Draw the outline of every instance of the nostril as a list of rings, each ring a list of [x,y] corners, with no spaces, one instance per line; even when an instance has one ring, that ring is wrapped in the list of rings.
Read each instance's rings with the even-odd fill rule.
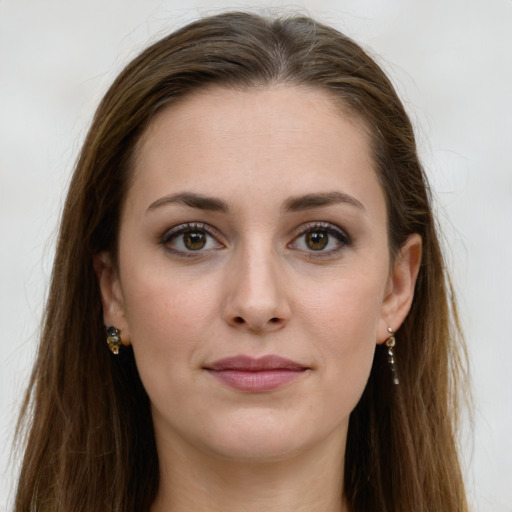
[[[269,319],[266,323],[261,324],[257,322],[252,323],[247,321],[244,317],[236,316],[231,319],[232,324],[245,325],[251,329],[257,331],[265,329],[265,326],[274,325],[280,325],[282,322],[282,318],[278,317],[273,317]]]

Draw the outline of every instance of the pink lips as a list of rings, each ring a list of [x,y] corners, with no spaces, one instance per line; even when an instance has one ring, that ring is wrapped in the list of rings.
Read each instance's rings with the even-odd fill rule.
[[[240,391],[250,392],[255,393],[271,391],[281,387],[301,376],[308,368],[291,360],[274,355],[270,355],[255,359],[247,356],[236,356],[222,359],[208,365],[204,368],[212,375],[227,385]]]

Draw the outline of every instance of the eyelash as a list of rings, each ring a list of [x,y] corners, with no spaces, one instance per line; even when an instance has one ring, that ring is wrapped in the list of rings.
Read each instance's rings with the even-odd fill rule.
[[[301,229],[299,233],[289,245],[290,246],[296,243],[300,238],[305,236],[309,233],[324,233],[328,235],[327,245],[330,243],[329,237],[333,237],[337,242],[337,247],[329,250],[299,249],[308,254],[309,257],[328,257],[336,254],[345,248],[352,245],[352,240],[347,233],[336,225],[326,222],[311,222],[301,227]]]
[[[203,223],[186,223],[174,227],[164,233],[159,243],[164,246],[174,254],[184,257],[197,257],[206,251],[215,250],[225,246],[219,241],[220,235],[215,229],[208,225]],[[301,227],[300,231],[288,245],[287,247],[293,248],[297,241],[309,233],[323,233],[329,235],[326,244],[331,244],[330,237],[335,238],[338,246],[333,249],[325,250],[321,249],[317,250],[313,249],[297,249],[302,252],[307,253],[309,257],[328,257],[336,254],[345,247],[352,245],[352,241],[348,234],[336,225],[326,222],[311,222]],[[171,246],[170,242],[177,240],[181,236],[185,235],[188,233],[202,233],[215,240],[215,243],[221,247],[204,249],[202,246],[196,250],[190,249],[178,249]],[[209,244],[207,239],[205,245]]]
[[[186,223],[174,227],[164,233],[159,244],[166,246],[166,248],[174,254],[184,257],[198,257],[204,250],[204,249],[193,250],[179,249],[171,247],[171,242],[188,233],[202,233],[215,240],[216,244],[220,246],[224,246],[219,240],[220,236],[216,230],[204,223]],[[204,243],[208,244],[208,240]],[[212,250],[211,248],[206,250]]]

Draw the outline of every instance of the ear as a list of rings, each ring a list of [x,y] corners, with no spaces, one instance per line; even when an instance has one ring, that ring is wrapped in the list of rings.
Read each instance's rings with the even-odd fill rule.
[[[389,338],[388,328],[390,328],[395,332],[399,329],[406,317],[410,309],[413,300],[416,281],[421,263],[422,247],[422,240],[420,234],[412,234],[408,238],[396,257],[391,268],[381,312],[381,316],[379,324],[377,344],[381,344]]]
[[[120,282],[117,270],[114,265],[110,253],[106,251],[93,256],[93,261],[94,269],[98,279],[103,309],[103,318],[106,327],[113,326],[119,329],[123,345],[130,345],[130,337],[127,320],[126,321],[124,301]]]

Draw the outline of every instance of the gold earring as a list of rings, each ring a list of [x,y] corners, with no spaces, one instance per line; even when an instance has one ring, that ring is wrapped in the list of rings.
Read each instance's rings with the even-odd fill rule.
[[[399,378],[398,380],[396,369],[393,349],[396,344],[396,340],[394,335],[394,331],[388,326],[388,331],[390,335],[385,343],[388,348],[388,357],[387,357],[390,367],[392,375],[392,380],[395,385],[399,385]]]
[[[119,355],[119,349],[121,345],[121,339],[119,330],[113,326],[109,326],[107,329],[107,341],[109,348],[114,355]]]

